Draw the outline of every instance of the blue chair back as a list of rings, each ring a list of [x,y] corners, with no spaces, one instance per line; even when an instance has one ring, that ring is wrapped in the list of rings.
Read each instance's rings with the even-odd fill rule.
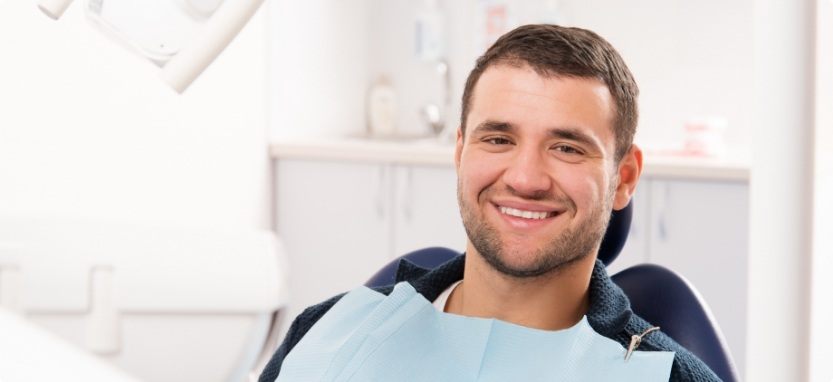
[[[678,274],[661,266],[649,264],[644,264],[629,268],[612,276],[613,281],[621,288],[628,297],[633,311],[638,315],[654,325],[660,326],[662,331],[701,359],[724,381],[733,382],[738,380],[734,365],[716,322],[709,312],[707,305],[701,298],[694,287]],[[440,247],[431,247],[412,252],[390,262],[369,279],[366,285],[370,287],[394,284],[399,261],[403,258],[423,268],[432,269],[461,254],[456,251]],[[633,201],[622,210],[613,212],[600,248],[598,257],[605,265],[609,265],[620,253],[626,242],[632,219]]]

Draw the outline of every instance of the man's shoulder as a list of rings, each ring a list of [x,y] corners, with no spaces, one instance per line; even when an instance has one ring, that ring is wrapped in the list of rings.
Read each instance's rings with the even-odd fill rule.
[[[403,258],[399,263],[397,268],[395,282],[408,282],[412,284],[418,293],[422,294],[427,300],[432,301],[446,288],[454,282],[462,278],[463,254],[432,270],[422,268]],[[296,319],[299,324],[299,330],[307,331],[347,293],[342,293],[318,304],[308,307]],[[388,296],[393,290],[393,284],[384,286],[372,287],[370,289]]]
[[[396,276],[396,282],[406,281],[412,284],[418,293],[422,294],[427,300],[432,301],[447,287],[462,277],[464,258],[463,254],[432,270],[422,268],[403,259],[398,266]],[[264,369],[259,379],[260,382],[273,381],[277,378],[284,359],[287,355],[304,336],[346,293],[342,293],[318,304],[308,307],[294,319],[281,345],[276,351]],[[393,285],[370,288],[385,295],[389,295],[393,289]]]
[[[308,307],[300,314],[295,319],[292,325],[296,331],[301,337],[313,326],[339,301],[343,298],[346,293],[342,293],[332,297],[318,304]],[[380,287],[369,288],[385,295],[389,295],[394,288],[391,286],[384,286]],[[289,331],[293,331],[291,327]]]
[[[259,377],[259,382],[269,382],[273,381],[278,377],[283,361],[288,354],[315,324],[347,293],[343,293],[332,297],[318,304],[308,307],[294,319],[282,343],[272,356]],[[376,291],[387,295],[393,290],[392,286],[370,288]]]
[[[627,296],[613,281],[609,276],[603,263],[598,261],[591,277],[590,290],[590,297],[591,303],[587,314],[589,323],[599,334],[617,341],[626,349],[629,345],[633,335],[639,336],[654,326],[632,311],[630,302]],[[693,354],[660,330],[652,332],[644,336],[637,350],[650,351],[675,351],[675,357],[671,372],[670,381],[721,381],[707,365]]]

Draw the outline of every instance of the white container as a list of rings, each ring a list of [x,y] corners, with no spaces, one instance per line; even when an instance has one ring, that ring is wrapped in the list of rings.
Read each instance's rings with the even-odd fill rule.
[[[478,0],[476,10],[474,17],[476,26],[475,41],[477,48],[477,56],[486,51],[498,38],[518,25],[514,16],[514,8],[519,5],[507,0]]]
[[[722,117],[703,117],[690,120],[684,125],[684,152],[688,155],[718,157],[725,155],[726,151],[726,145],[725,134],[728,124],[727,118]]]
[[[370,88],[367,101],[368,115],[368,123],[369,135],[372,137],[390,137],[396,135],[397,104],[396,93],[391,83],[387,77],[381,76]]]
[[[34,323],[145,381],[241,381],[252,368],[265,342],[273,315],[287,303],[286,270],[281,243],[269,232],[234,232],[162,228],[100,222],[14,218],[0,217],[0,271],[10,268],[15,277],[1,285],[12,291],[3,294],[4,301],[15,301],[13,309]]]

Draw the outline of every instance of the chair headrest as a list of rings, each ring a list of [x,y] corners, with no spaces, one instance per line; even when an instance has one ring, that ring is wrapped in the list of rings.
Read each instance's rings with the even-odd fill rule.
[[[627,239],[631,224],[633,207],[632,199],[626,207],[618,211],[613,211],[605,234],[599,249],[598,258],[607,266],[616,259],[621,252]]]

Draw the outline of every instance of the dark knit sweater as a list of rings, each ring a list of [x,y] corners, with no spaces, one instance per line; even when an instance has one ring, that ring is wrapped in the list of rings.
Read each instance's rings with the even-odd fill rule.
[[[586,315],[589,323],[596,332],[618,342],[627,348],[632,335],[639,335],[652,326],[631,311],[629,302],[623,291],[613,283],[607,274],[603,263],[597,261],[591,278],[589,294],[590,306]],[[396,282],[407,281],[429,301],[433,301],[450,285],[463,278],[464,262],[465,255],[455,258],[433,270],[423,269],[405,260],[401,261],[397,271]],[[721,381],[718,377],[699,359],[662,332],[656,331],[645,336],[639,346],[639,351],[675,351],[675,355],[669,381]],[[342,294],[306,309],[293,322],[283,342],[274,354],[259,378],[259,382],[272,382],[278,377],[283,361],[287,355],[306,333],[343,295]],[[392,285],[373,289],[387,295],[393,290]]]

